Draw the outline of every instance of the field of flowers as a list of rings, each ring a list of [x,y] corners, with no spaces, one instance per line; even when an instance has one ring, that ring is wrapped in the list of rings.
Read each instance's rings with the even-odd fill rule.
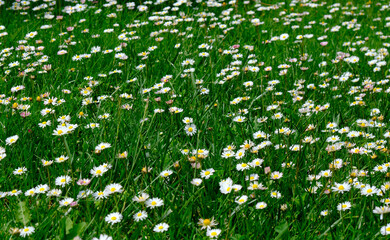
[[[390,164],[389,156],[390,120],[389,82],[390,1],[278,0],[154,0],[150,1],[78,0],[0,0],[0,239],[74,239],[81,240],[150,239],[386,239],[390,233]]]

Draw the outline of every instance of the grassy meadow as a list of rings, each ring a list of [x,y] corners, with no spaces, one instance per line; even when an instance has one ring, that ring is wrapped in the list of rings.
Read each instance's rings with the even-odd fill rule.
[[[0,239],[68,239],[81,240],[152,239],[235,239],[386,239],[390,233],[390,205],[389,92],[390,2],[381,0],[362,1],[278,0],[273,1],[235,0],[155,0],[151,1],[75,0],[0,0],[0,234]]]

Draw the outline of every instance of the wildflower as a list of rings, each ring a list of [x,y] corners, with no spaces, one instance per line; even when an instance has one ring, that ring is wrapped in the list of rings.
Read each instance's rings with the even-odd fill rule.
[[[212,176],[215,171],[215,170],[211,168],[211,169],[202,170],[200,173],[201,177],[207,179],[208,179]]]
[[[35,232],[35,228],[31,226],[27,226],[29,227],[25,227],[21,229],[20,230],[20,236],[24,238],[27,236],[28,236]]]
[[[349,191],[351,187],[348,183],[344,183],[340,184],[339,183],[335,183],[335,186],[332,187],[332,191],[340,193],[348,192]]]
[[[248,198],[248,196],[244,195],[240,197],[237,197],[235,200],[236,204],[237,203],[240,205],[246,202]]]
[[[61,177],[57,177],[55,181],[55,184],[58,186],[64,187],[67,184],[71,182],[71,178],[68,176],[59,176]]]
[[[189,136],[193,136],[197,131],[197,129],[195,125],[193,124],[189,124],[191,125],[186,125],[184,131],[185,129],[186,134]]]
[[[95,147],[95,150],[100,151],[102,151],[103,150],[111,147],[111,144],[107,143],[100,143],[99,145]]]
[[[99,238],[94,237],[92,240],[113,240],[113,238],[112,237],[105,234],[100,234]]]
[[[241,116],[237,116],[232,120],[235,122],[243,122],[247,119],[245,117]]]
[[[198,186],[202,183],[202,179],[198,178],[194,178],[193,180],[192,178],[191,184],[196,185],[194,186]]]
[[[200,218],[198,222],[198,225],[201,226],[201,229],[210,229],[210,228],[215,226],[218,225],[218,221],[217,223],[214,219],[214,217],[210,218],[212,219],[205,218],[207,219]]]
[[[208,229],[206,233],[207,236],[211,238],[218,238],[219,234],[220,236],[221,230],[219,229]]]
[[[114,184],[110,184],[106,186],[104,191],[110,194],[115,193],[119,193],[123,192],[123,189],[121,185],[116,183],[112,183]]]
[[[14,136],[9,137],[4,141],[6,141],[6,145],[10,145],[15,143],[19,138],[18,135],[14,135]]]
[[[113,224],[121,222],[121,221],[123,217],[119,212],[109,213],[105,218],[105,221],[113,225]]]
[[[158,198],[152,198],[150,199],[145,202],[146,206],[153,209],[153,208],[162,206],[163,204],[164,206],[163,200]]]
[[[270,178],[274,180],[282,178],[283,174],[283,173],[276,171],[274,172],[273,172],[270,174]]]
[[[133,201],[138,202],[144,202],[149,198],[149,194],[146,193],[142,193],[137,196],[134,196],[132,199]]]
[[[21,167],[16,169],[13,171],[14,176],[15,175],[20,175],[24,174],[27,170],[27,168],[23,167]]]
[[[163,232],[168,231],[169,225],[165,223],[161,223],[156,225],[155,226],[153,229],[154,232]]]
[[[60,206],[67,206],[71,204],[74,200],[73,198],[66,198],[64,199],[59,202]]]
[[[345,211],[351,208],[351,203],[347,201],[348,202],[345,202],[338,204],[337,209],[339,211]]]
[[[255,208],[258,209],[263,209],[267,207],[267,204],[264,202],[260,202],[256,204]]]
[[[94,168],[90,170],[90,172],[94,177],[98,177],[103,175],[104,173],[108,171],[108,169],[101,166],[97,167],[94,167]]]
[[[148,215],[146,211],[140,211],[136,213],[133,216],[134,220],[137,222],[145,220],[148,216]]]
[[[53,131],[53,135],[58,136],[66,135],[69,131],[67,127],[60,126],[58,127],[57,128],[57,129]]]

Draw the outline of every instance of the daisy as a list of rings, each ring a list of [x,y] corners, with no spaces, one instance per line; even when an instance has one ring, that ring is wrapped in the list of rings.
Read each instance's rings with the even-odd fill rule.
[[[58,186],[64,187],[67,184],[71,182],[71,177],[67,176],[59,176],[61,177],[57,177],[55,181],[55,184]]]
[[[114,183],[112,184],[110,184],[106,186],[104,191],[110,194],[115,193],[119,193],[123,192],[122,186],[120,184]]]
[[[144,202],[149,198],[149,194],[146,193],[142,193],[137,196],[134,196],[132,199],[133,201],[138,202]]]
[[[272,191],[270,195],[272,199],[273,198],[277,198],[277,199],[281,198],[281,193],[277,191]]]
[[[21,175],[27,171],[27,168],[23,167],[22,167],[15,169],[13,172],[14,175]]]
[[[100,238],[95,237],[91,240],[113,240],[113,238],[112,237],[105,234],[102,234],[98,237]]]
[[[47,193],[48,198],[49,197],[53,196],[55,197],[59,197],[61,195],[62,191],[63,190],[57,189],[53,189],[51,190]]]
[[[105,221],[113,225],[113,224],[121,222],[121,221],[123,217],[119,212],[109,213],[105,218]]]
[[[90,172],[94,177],[98,177],[103,175],[104,173],[108,171],[107,168],[105,168],[101,166],[97,167],[94,167],[94,168],[90,170]]]
[[[233,118],[233,121],[236,122],[244,122],[246,119],[246,117],[240,116],[235,116],[237,117]]]
[[[289,36],[286,32],[285,34],[280,35],[279,39],[283,41],[287,39]]]
[[[10,145],[15,143],[18,139],[19,138],[18,135],[14,135],[14,136],[9,137],[4,141],[6,141],[6,145]]]
[[[378,214],[380,214],[380,220],[384,219],[383,218],[383,214],[388,213],[390,212],[390,208],[388,206],[384,206],[382,207],[375,207],[375,210],[374,208],[373,213]]]
[[[67,134],[69,130],[68,129],[68,128],[63,126],[59,126],[59,127],[56,128],[58,129],[53,130],[53,135],[57,136],[61,136]]]
[[[153,208],[162,206],[163,204],[164,206],[164,203],[162,199],[156,198],[152,198],[150,199],[145,202],[146,206],[153,209]]]
[[[25,192],[25,196],[34,196],[36,193],[35,188],[31,188],[33,189],[30,189]]]
[[[239,163],[241,164],[237,164],[236,167],[237,171],[242,171],[246,170],[250,168],[250,167],[251,166],[246,163]]]
[[[342,203],[338,204],[337,209],[339,211],[345,211],[349,209],[351,209],[351,203],[347,201],[347,202]]]
[[[260,202],[256,204],[255,208],[258,209],[263,209],[267,207],[267,203],[264,202]]]
[[[244,149],[240,149],[240,150],[236,152],[235,157],[236,159],[240,159],[244,157],[245,155],[245,150]]]
[[[244,195],[240,197],[237,197],[235,200],[236,204],[237,203],[240,205],[246,202],[248,198],[248,196]]]
[[[332,187],[332,191],[340,193],[348,192],[351,188],[350,184],[346,183],[338,184],[340,183],[335,183],[335,186]]]
[[[262,189],[260,190],[265,189],[262,183],[259,184],[257,181],[253,181],[255,182],[251,182],[249,188],[248,186],[248,190],[253,190]]]
[[[50,189],[48,185],[47,184],[41,185],[43,184],[36,186],[35,188],[35,192],[38,193],[45,193]]]
[[[95,151],[96,150],[100,151],[105,149],[107,148],[110,148],[111,146],[111,144],[107,143],[100,143],[99,145],[95,147]]]
[[[97,200],[107,198],[109,195],[109,193],[105,191],[98,191],[94,193],[93,192],[93,197]]]
[[[218,225],[218,221],[217,223],[214,219],[214,217],[210,218],[212,219],[206,219],[200,218],[198,222],[198,225],[201,226],[201,229],[210,229],[210,228],[215,226]]]
[[[21,229],[20,230],[20,236],[24,238],[27,236],[28,236],[35,232],[35,228],[31,226],[27,226],[29,227],[25,227]]]
[[[320,212],[321,217],[322,216],[326,216],[330,213],[329,212],[327,209]]]
[[[192,124],[188,124],[190,125],[186,125],[184,129],[185,131],[188,136],[193,136],[197,131],[196,125]]]
[[[202,183],[202,179],[198,178],[194,178],[193,180],[192,178],[191,184],[196,185],[194,186],[198,186]]]
[[[62,155],[60,157],[56,158],[55,159],[56,162],[59,163],[65,162],[65,161],[69,159],[69,157]]]
[[[148,216],[147,212],[145,211],[141,211],[137,212],[137,213],[133,215],[134,220],[137,222],[145,220]]]
[[[274,172],[273,172],[270,174],[270,178],[274,180],[282,178],[283,174],[283,173],[276,171]]]
[[[214,169],[210,168],[211,169],[202,170],[200,173],[201,177],[207,179],[208,179],[212,176],[215,171]]]
[[[59,202],[60,206],[67,206],[71,204],[74,200],[73,198],[66,198],[64,199]]]
[[[160,174],[160,177],[165,178],[170,176],[173,172],[174,171],[168,170],[164,170],[166,171],[162,171]]]
[[[206,233],[207,236],[211,238],[218,238],[219,234],[220,236],[221,230],[219,229],[208,229]]]
[[[390,224],[388,224],[386,225],[381,227],[380,232],[382,235],[389,235],[390,233]]]
[[[188,117],[185,117],[182,121],[184,122],[182,123],[189,124],[193,123],[193,119]]]
[[[42,165],[44,166],[48,166],[52,164],[54,162],[52,160],[48,161],[48,160],[41,159]]]
[[[45,128],[46,126],[50,126],[51,125],[51,121],[49,119],[48,121],[44,121],[40,123],[38,123],[38,126],[41,128]]]
[[[265,160],[261,159],[257,158],[257,159],[252,160],[252,162],[248,163],[251,167],[255,168],[256,167],[260,167],[264,161]]]
[[[168,230],[169,226],[169,225],[165,223],[161,223],[156,225],[155,226],[153,230],[155,232],[164,232]]]

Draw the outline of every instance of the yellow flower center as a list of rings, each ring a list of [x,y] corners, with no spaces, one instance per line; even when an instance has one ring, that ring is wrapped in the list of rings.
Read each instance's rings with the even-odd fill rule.
[[[203,222],[203,225],[207,226],[210,225],[211,221],[209,219],[205,219]]]
[[[342,185],[337,188],[340,190],[344,190],[345,189],[344,186],[342,186]]]
[[[206,175],[210,175],[210,171],[206,171],[205,174]]]
[[[152,201],[151,205],[153,205],[153,206],[157,204],[156,201]]]

